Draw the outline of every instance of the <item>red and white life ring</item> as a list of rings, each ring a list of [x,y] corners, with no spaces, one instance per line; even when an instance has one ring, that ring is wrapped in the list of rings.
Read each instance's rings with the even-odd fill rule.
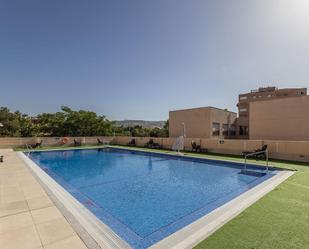
[[[63,137],[61,141],[62,143],[63,144],[67,144],[69,142],[69,138],[68,137],[64,137],[64,139]]]

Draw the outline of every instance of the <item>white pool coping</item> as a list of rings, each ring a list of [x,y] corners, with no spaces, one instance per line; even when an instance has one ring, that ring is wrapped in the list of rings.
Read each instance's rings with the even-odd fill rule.
[[[173,249],[185,249],[193,247],[205,239],[225,224],[279,185],[294,173],[294,171],[282,170],[275,175],[242,194],[190,224],[186,226],[148,248],[155,249]],[[73,216],[79,223],[97,243],[101,248],[122,249],[132,248],[129,245],[93,214],[82,204],[78,201],[35,163],[22,152],[17,152],[34,174],[41,180],[54,196]]]

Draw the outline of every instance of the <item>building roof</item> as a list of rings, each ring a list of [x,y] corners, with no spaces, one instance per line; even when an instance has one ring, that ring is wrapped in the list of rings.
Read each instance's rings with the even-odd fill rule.
[[[259,101],[255,101],[249,102],[249,105],[253,105],[257,103],[257,104],[262,103],[269,102],[267,103],[272,102],[276,102],[276,101],[280,102],[284,101],[288,101],[295,99],[297,100],[303,98],[309,98],[309,95],[304,95],[300,96],[292,96],[284,98],[275,98],[263,99]]]
[[[237,114],[236,112],[230,111],[227,109],[223,109],[211,106],[205,106],[207,107],[203,107],[189,108],[185,109],[171,110],[170,112],[186,111],[200,109],[213,109],[223,111]]]
[[[307,91],[307,89],[306,87],[294,88],[279,88],[274,86],[271,86],[267,87],[259,87],[258,89],[254,89],[249,92],[245,93],[240,93],[239,96],[248,95],[254,95],[259,93],[270,92],[277,92],[292,91],[296,91],[303,90]]]

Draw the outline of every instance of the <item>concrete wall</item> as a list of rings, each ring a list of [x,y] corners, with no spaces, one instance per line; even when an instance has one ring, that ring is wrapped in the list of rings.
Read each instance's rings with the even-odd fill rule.
[[[219,139],[191,138],[185,138],[185,150],[190,151],[191,149],[191,141],[193,140],[204,149],[208,149],[212,153],[226,154],[235,155],[241,155],[243,151],[252,151],[261,148],[264,144],[268,144],[269,153],[269,157],[275,159],[279,159],[295,161],[304,162],[309,162],[309,141],[284,141],[262,140],[256,140],[224,139],[225,140]],[[167,149],[171,149],[174,142],[176,138],[153,138],[156,142],[163,146],[163,148]],[[128,137],[116,137],[114,141],[116,144],[123,145],[127,145],[132,138]],[[143,146],[151,138],[135,138],[138,145]]]
[[[285,141],[263,140],[238,140],[228,139],[224,140],[216,139],[194,138],[185,138],[185,150],[191,151],[191,141],[193,140],[203,148],[208,150],[213,153],[237,155],[241,155],[243,151],[249,151],[261,148],[263,144],[268,144],[270,158],[305,162],[309,162],[309,141]],[[24,145],[26,143],[33,143],[42,139],[40,138],[0,138],[0,148],[11,148]],[[111,141],[115,144],[123,145],[127,145],[132,138],[130,137],[121,137],[100,137],[101,140],[107,140]],[[176,138],[152,138],[166,149],[171,149]],[[43,138],[43,146],[54,146],[59,145],[61,138],[54,138],[47,137]],[[85,137],[81,138],[75,138],[80,140],[86,144],[97,144],[97,137]],[[150,138],[135,138],[138,146],[142,146],[149,141]],[[72,137],[69,141],[73,141]]]
[[[216,108],[210,107],[203,107],[199,108],[188,109],[184,110],[170,111],[169,116],[169,137],[178,137],[183,135],[183,127],[182,123],[185,123],[186,131],[186,137],[212,138],[212,122],[220,123],[220,134],[222,137],[222,124],[234,124],[237,117],[236,113]]]
[[[58,146],[62,145],[62,137],[42,137],[32,138],[34,137],[27,138],[1,137],[0,138],[0,148],[9,148],[22,147],[26,145],[24,144],[35,144],[36,142],[40,142],[42,139],[42,145],[45,146]],[[112,137],[103,137],[97,136],[99,137],[75,137],[76,141],[80,141],[84,144],[97,144],[97,138],[99,138],[102,140],[112,140]],[[65,145],[68,146],[72,145],[75,143],[73,142],[74,138],[72,137],[67,138],[69,139],[68,143]]]
[[[297,141],[309,141],[309,96],[301,97],[278,99],[250,103],[250,110],[249,129],[250,139],[284,140]]]

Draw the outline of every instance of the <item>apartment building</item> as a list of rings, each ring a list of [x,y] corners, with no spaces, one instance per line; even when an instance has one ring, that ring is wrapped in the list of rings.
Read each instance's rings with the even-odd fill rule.
[[[249,123],[251,114],[250,109],[250,103],[270,100],[305,96],[307,95],[307,88],[293,88],[279,89],[273,86],[271,87],[259,88],[255,90],[252,90],[248,93],[240,94],[238,100],[238,104],[237,104],[239,116],[236,123],[237,128],[236,129],[236,137],[245,139],[249,138],[250,129],[250,125]]]
[[[185,134],[187,137],[196,138],[215,138],[248,139],[297,140],[309,140],[309,98],[306,88],[295,88],[279,89],[275,87],[266,87],[251,91],[248,93],[240,94],[238,100],[238,115],[234,112],[213,107],[206,107],[172,111],[169,112],[169,137],[177,137]]]

